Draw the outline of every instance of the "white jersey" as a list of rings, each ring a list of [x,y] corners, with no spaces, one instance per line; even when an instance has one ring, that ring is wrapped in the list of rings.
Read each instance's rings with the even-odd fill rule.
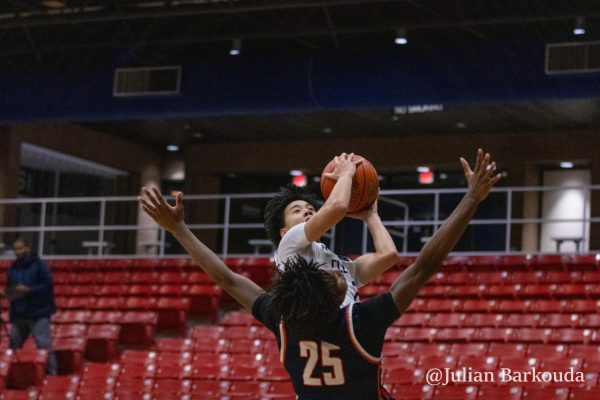
[[[323,243],[308,241],[304,229],[305,223],[300,223],[291,228],[283,237],[275,253],[274,257],[276,266],[279,270],[283,270],[287,261],[292,258],[298,255],[308,261],[313,261],[323,267],[321,268],[338,269],[343,273],[347,284],[347,292],[343,303],[340,307],[344,307],[358,300],[358,293],[357,289],[361,286],[356,271],[356,266],[353,261],[345,257],[340,257],[327,248]]]

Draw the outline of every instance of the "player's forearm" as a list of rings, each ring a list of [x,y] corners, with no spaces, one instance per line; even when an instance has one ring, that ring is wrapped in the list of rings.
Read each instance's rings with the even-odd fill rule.
[[[381,220],[378,214],[373,214],[368,217],[366,221],[368,229],[373,239],[376,254],[388,258],[395,258],[397,255],[397,250],[394,242],[391,236]]]
[[[329,197],[325,203],[323,207],[334,207],[343,209],[344,216],[350,203],[351,194],[351,190],[353,175],[349,173],[344,173],[339,176],[336,183],[331,192]]]
[[[474,197],[467,194],[448,218],[425,245],[422,250],[415,263],[416,271],[419,275],[419,280],[423,283],[433,275],[450,252],[454,248],[466,229],[476,210],[479,203]]]
[[[220,258],[193,234],[187,225],[182,222],[176,228],[171,231],[173,235],[192,258],[219,286],[225,286],[231,283],[234,273],[223,262]]]

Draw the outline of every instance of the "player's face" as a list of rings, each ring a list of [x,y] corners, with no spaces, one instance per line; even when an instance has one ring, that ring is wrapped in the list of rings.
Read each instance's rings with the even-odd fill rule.
[[[281,232],[282,236],[291,228],[296,225],[300,223],[308,221],[310,218],[316,214],[315,208],[309,203],[305,201],[301,200],[296,200],[287,205],[284,211],[284,221],[285,225]]]
[[[340,299],[340,303],[342,303],[345,297],[347,289],[347,283],[341,271],[340,271],[336,269],[335,270],[331,270],[331,272],[335,280],[335,293]]]

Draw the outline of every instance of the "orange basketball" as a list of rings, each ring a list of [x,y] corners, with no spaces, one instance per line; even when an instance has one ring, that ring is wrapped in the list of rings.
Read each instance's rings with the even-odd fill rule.
[[[353,178],[350,203],[348,209],[348,213],[354,213],[362,210],[368,207],[376,200],[379,186],[379,181],[377,172],[371,163],[363,157],[355,155],[355,157],[364,161],[357,167]],[[322,195],[326,201],[336,183],[336,181],[325,176],[325,173],[333,172],[334,168],[334,161],[332,160],[327,165],[323,171],[321,178],[320,184]]]

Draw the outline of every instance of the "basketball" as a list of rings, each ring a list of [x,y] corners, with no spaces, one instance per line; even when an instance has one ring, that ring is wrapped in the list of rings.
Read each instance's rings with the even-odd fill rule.
[[[355,155],[355,159],[362,159],[363,161],[356,169],[352,182],[351,197],[348,209],[348,213],[354,213],[362,210],[370,206],[377,199],[379,185],[379,181],[377,172],[371,163],[363,157]],[[334,162],[332,159],[326,166],[322,172],[320,184],[322,195],[326,201],[336,183],[336,181],[324,175],[334,171]]]

